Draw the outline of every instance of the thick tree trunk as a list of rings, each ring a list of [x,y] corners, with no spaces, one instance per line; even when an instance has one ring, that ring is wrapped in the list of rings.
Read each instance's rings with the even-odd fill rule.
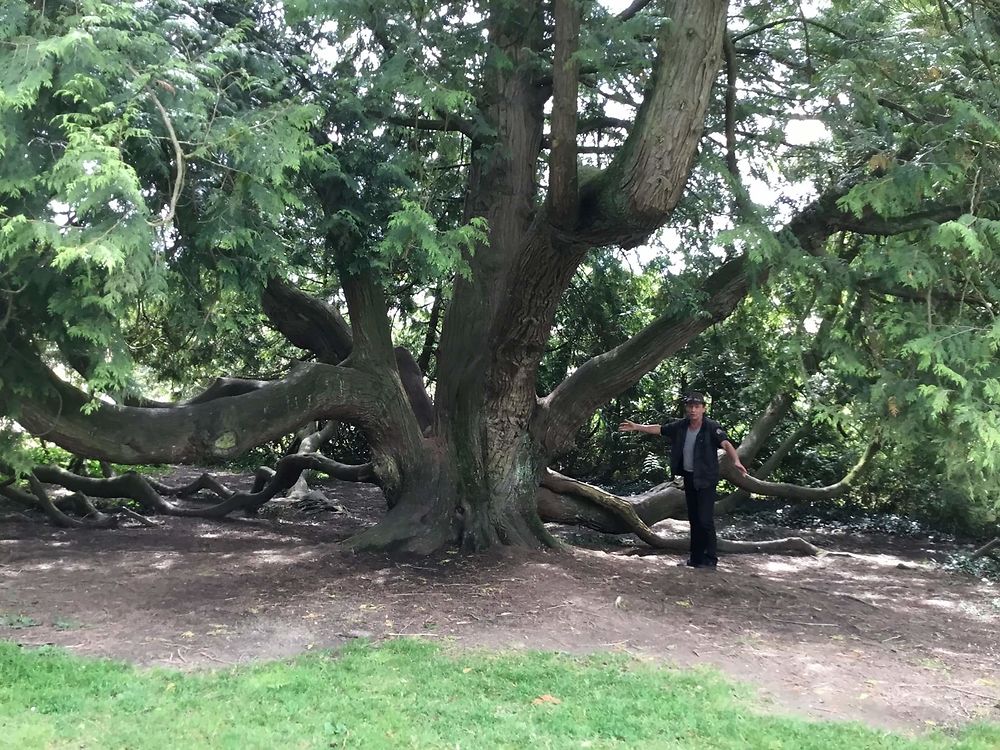
[[[719,66],[726,2],[685,0],[669,4],[670,23],[662,23],[654,72],[632,137],[603,183],[611,212],[597,217],[597,203],[581,203],[595,192],[579,184],[576,167],[579,7],[561,0],[555,5],[549,192],[542,201],[537,181],[548,91],[539,76],[538,61],[544,42],[544,18],[538,3],[516,0],[512,3],[491,5],[486,27],[497,54],[489,59],[480,109],[491,128],[474,135],[465,215],[486,217],[489,227],[489,245],[477,249],[471,261],[472,280],[458,282],[442,328],[433,431],[453,450],[460,520],[460,541],[465,548],[478,549],[498,544],[554,545],[537,515],[536,493],[540,474],[553,454],[534,425],[539,409],[535,379],[559,300],[588,249],[603,244],[628,243],[661,225],[681,196],[703,127],[711,84]]]
[[[371,528],[354,536],[344,544],[358,550],[377,550],[395,553],[425,555],[437,551],[458,541],[461,532],[456,511],[459,503],[454,465],[437,440],[425,440],[420,453],[412,456],[413,463],[402,465],[394,502],[384,518]]]
[[[486,473],[481,473],[479,464],[462,464],[465,452],[456,450],[438,438],[423,440],[420,454],[413,463],[401,464],[394,504],[383,519],[373,527],[347,541],[347,545],[355,549],[371,549],[403,553],[426,554],[455,543],[467,551],[477,551],[500,545],[534,547],[553,546],[557,544],[540,521],[535,500],[538,477],[537,463],[528,451],[509,450],[506,454],[493,453]]]

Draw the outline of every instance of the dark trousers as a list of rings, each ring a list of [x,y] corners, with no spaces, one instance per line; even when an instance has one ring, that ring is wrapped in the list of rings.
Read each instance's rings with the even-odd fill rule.
[[[715,485],[704,488],[694,488],[693,473],[684,471],[684,486],[690,530],[690,561],[696,565],[717,563],[717,543],[714,516],[714,507],[717,495]]]

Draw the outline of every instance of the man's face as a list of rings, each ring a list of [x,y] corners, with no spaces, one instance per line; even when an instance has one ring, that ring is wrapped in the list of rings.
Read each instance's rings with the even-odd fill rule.
[[[697,421],[705,414],[705,404],[701,403],[687,403],[685,406],[686,413],[689,418]]]

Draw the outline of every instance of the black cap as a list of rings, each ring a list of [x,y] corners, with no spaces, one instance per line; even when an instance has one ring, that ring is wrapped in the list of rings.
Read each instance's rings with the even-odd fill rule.
[[[704,396],[701,392],[690,392],[683,397],[683,403],[687,404],[690,403],[698,403],[703,405],[706,403]]]

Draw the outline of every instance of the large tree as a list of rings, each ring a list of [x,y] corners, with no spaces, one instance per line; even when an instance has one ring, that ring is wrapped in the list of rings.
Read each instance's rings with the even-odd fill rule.
[[[996,307],[995,97],[969,90],[995,84],[996,7],[990,2],[831,4],[823,17],[805,19],[797,3],[728,3],[723,0],[638,1],[615,14],[592,2],[505,0],[466,4],[181,2],[8,2],[2,12],[2,233],[4,409],[20,426],[81,456],[129,464],[229,459],[320,421],[355,424],[371,448],[370,474],[384,490],[390,508],[381,523],[351,540],[354,546],[428,552],[456,542],[466,548],[553,543],[538,514],[540,485],[558,486],[548,469],[594,413],[734,309],[781,266],[823,285],[825,305],[864,282],[879,300],[948,299],[986,320]],[[667,305],[641,329],[578,365],[545,393],[537,378],[560,302],[578,270],[596,249],[639,247],[671,222],[687,243],[684,273],[664,270]],[[215,487],[224,500],[212,514],[257,507],[308,467],[352,473],[317,454],[321,430],[246,493]],[[96,495],[127,496],[177,512],[152,483],[132,475],[94,480],[38,466],[30,476],[41,501],[44,480]],[[180,403],[152,401],[138,384],[170,378],[183,381],[243,362],[247,369]],[[743,180],[780,178],[765,165],[780,158],[787,176],[810,179],[809,198],[755,206]],[[826,121],[833,132],[828,147],[799,151],[782,141],[784,124],[803,115]],[[990,344],[977,355],[985,373],[996,350],[996,324],[990,323]],[[277,335],[307,353],[289,367]],[[932,270],[944,267],[947,297],[934,297]],[[419,337],[405,322],[423,321]]]

